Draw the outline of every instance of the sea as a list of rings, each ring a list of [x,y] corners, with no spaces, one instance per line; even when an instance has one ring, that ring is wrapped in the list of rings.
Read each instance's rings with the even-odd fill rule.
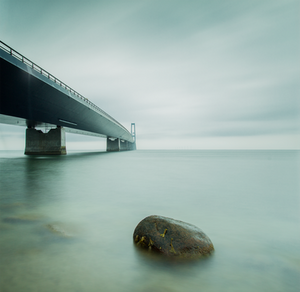
[[[295,150],[169,150],[138,150],[115,153],[83,151],[71,151],[65,156],[25,156],[22,151],[0,151],[0,292],[118,291],[143,292],[165,291],[246,292],[259,291],[300,292],[300,152]],[[157,256],[150,252],[143,252],[134,245],[133,232],[138,223],[148,215],[160,215],[183,221],[199,227],[211,240],[216,250],[211,256],[189,261],[184,261]]]

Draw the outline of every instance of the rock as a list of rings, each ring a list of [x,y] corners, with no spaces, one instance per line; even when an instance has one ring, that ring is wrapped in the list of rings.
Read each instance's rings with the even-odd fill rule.
[[[214,251],[214,247],[208,236],[200,229],[194,225],[170,218],[153,215],[145,218],[138,224],[134,231],[133,238],[136,245],[142,248],[150,250],[167,256],[174,257],[174,256],[186,258],[192,258],[209,255]]]

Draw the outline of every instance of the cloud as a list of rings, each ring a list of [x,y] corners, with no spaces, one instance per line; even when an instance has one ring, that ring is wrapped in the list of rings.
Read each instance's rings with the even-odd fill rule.
[[[87,1],[44,2],[2,1],[0,33],[7,39],[8,43],[69,85],[128,127],[131,122],[136,122],[139,138],[154,137],[191,137],[236,137],[291,134],[299,134],[299,65],[300,55],[299,1],[190,1],[186,3],[179,1]]]

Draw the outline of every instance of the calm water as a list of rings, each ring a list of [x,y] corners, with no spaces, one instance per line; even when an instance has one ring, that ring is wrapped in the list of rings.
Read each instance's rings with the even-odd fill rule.
[[[132,291],[276,291],[300,291],[300,234],[299,171],[300,153],[296,151],[139,151],[112,153],[72,152],[63,157],[26,157],[20,152],[2,152],[0,159],[0,291]],[[215,254],[207,259],[194,262],[167,262],[140,252],[134,247],[132,237],[135,226],[145,217],[152,214],[162,215],[191,223],[199,227],[210,237],[215,247]]]

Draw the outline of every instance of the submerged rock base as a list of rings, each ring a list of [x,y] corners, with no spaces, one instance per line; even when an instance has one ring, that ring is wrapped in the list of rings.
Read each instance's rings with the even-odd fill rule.
[[[153,215],[145,218],[138,224],[134,231],[133,238],[136,245],[142,248],[146,249],[171,257],[196,258],[194,257],[206,256],[210,255],[214,250],[214,246],[208,236],[200,229],[194,225],[170,218]]]

